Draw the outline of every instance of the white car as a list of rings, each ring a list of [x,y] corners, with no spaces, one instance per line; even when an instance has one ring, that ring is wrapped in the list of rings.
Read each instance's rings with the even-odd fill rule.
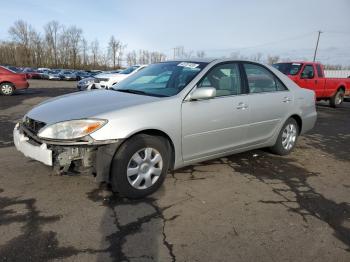
[[[108,73],[104,73],[96,75],[95,78],[94,88],[99,89],[109,89],[114,85],[118,83],[126,78],[131,75],[132,75],[146,67],[148,65],[135,65],[127,68],[118,73],[112,74]]]

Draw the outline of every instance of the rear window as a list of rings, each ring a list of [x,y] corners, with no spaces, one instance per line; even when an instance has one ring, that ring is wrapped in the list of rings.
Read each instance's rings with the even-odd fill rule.
[[[303,64],[301,63],[275,63],[277,64],[273,64],[273,68],[274,67],[284,74],[287,75],[296,75],[300,72],[300,68],[301,70]]]

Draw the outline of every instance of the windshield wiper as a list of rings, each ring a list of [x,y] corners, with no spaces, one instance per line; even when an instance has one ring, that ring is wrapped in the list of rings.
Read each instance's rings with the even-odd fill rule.
[[[162,97],[167,97],[164,95],[156,94],[148,93],[144,91],[131,89],[113,89],[113,90],[121,92],[136,94],[143,95],[151,96]]]
[[[129,93],[136,94],[148,95],[149,94],[145,92],[140,90],[128,89],[112,89],[116,91]]]

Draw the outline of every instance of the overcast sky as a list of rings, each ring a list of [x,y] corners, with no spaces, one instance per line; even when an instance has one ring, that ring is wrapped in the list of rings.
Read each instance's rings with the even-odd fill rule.
[[[89,41],[96,39],[100,41],[101,46],[106,46],[109,38],[112,34],[126,44],[128,50],[137,49],[144,49],[161,51],[171,56],[173,46],[184,46],[186,50],[205,50],[208,56],[226,56],[235,51],[245,55],[250,55],[259,52],[297,59],[305,58],[312,59],[317,36],[317,30],[325,31],[321,36],[319,58],[323,63],[335,63],[350,64],[350,0],[297,0],[289,1],[267,0],[246,0],[242,1],[224,0],[182,0],[166,1],[158,0],[136,1],[101,0],[97,1],[79,0],[13,0],[1,2],[0,17],[5,18],[0,21],[0,40],[8,40],[8,29],[16,20],[21,19],[26,21],[40,31],[45,23],[51,20],[56,20],[65,25],[75,25],[83,29],[84,35]]]

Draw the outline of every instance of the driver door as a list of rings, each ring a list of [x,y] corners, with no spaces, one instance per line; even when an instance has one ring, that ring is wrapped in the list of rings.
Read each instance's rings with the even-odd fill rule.
[[[226,63],[214,66],[198,84],[196,88],[207,87],[214,87],[216,90],[216,97],[206,100],[184,101],[182,105],[182,150],[184,162],[203,159],[210,156],[220,155],[222,153],[229,152],[244,145],[245,141],[245,136],[249,123],[249,108],[246,102],[246,97],[243,93],[239,67],[238,63]]]
[[[323,92],[323,87],[319,86],[317,82],[317,79],[315,79],[315,70],[314,65],[310,64],[305,64],[303,69],[302,69],[300,74],[300,78],[297,83],[300,87],[308,89],[315,91],[315,92],[317,96],[318,97],[322,96]]]

